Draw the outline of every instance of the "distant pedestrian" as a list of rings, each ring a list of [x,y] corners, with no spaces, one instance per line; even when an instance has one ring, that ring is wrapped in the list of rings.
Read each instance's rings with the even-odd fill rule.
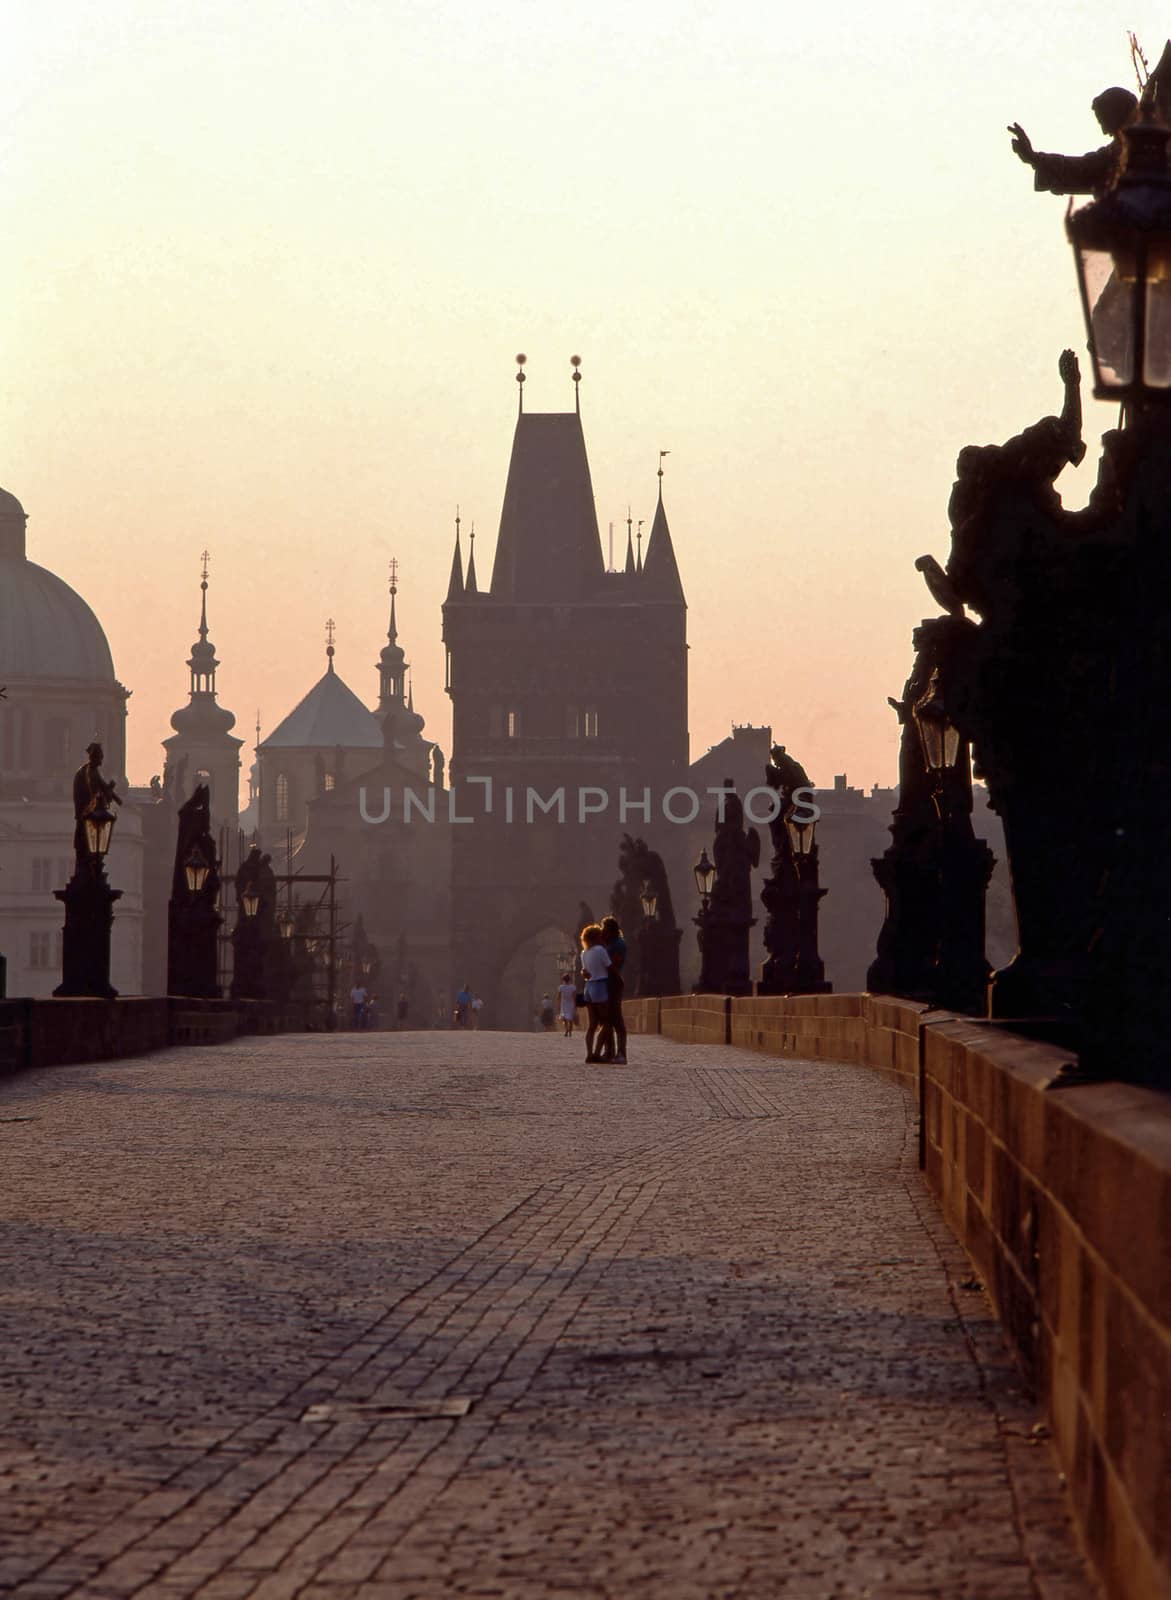
[[[542,1030],[547,1032],[553,1030],[555,1019],[555,1012],[551,997],[547,992],[542,995],[539,1011],[540,1021]]]
[[[409,1008],[408,1000],[405,993],[400,993],[396,1006],[396,1027],[400,1032],[406,1028]]]
[[[585,979],[585,997],[588,1009],[588,1024],[586,1036],[586,1062],[591,1063],[603,1060],[612,1049],[612,1033],[609,1022],[609,991],[607,975],[611,965],[611,960],[604,947],[601,927],[595,923],[584,928],[581,936],[582,948],[581,966]]]
[[[463,1028],[468,1026],[469,1014],[473,996],[468,984],[465,982],[455,996],[454,1017],[455,1026]]]
[[[481,1014],[483,1006],[483,999],[476,993],[473,997],[470,1007],[470,1019],[473,1030],[479,1030],[481,1023]]]
[[[558,990],[559,1012],[563,1027],[564,1037],[571,1037],[574,1031],[577,1007],[577,989],[571,972],[564,972]]]
[[[368,992],[360,982],[351,989],[350,996],[352,1023],[353,1028],[359,1030],[365,1028],[368,999]]]
[[[627,1033],[622,1008],[624,992],[624,971],[627,955],[627,945],[617,919],[612,915],[602,920],[603,943],[611,962],[608,978],[609,982],[609,1019],[613,1032],[613,1053],[611,1058],[615,1064],[627,1064]]]

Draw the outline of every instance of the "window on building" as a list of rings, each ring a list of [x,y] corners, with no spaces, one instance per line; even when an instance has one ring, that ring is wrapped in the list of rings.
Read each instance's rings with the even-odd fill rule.
[[[507,737],[512,739],[520,737],[520,714],[518,710],[511,708],[507,711],[506,726]]]
[[[53,882],[53,862],[51,858],[34,858],[32,864],[32,892],[47,892],[56,886]]]
[[[598,738],[599,727],[598,710],[589,708],[584,711],[583,724],[584,737],[591,739]]]
[[[334,790],[336,783],[335,774],[331,772],[326,772],[324,776],[324,788],[325,792],[330,792]]]
[[[30,967],[36,969],[48,969],[50,964],[51,933],[47,932],[30,932]]]
[[[277,822],[289,822],[289,787],[287,775],[282,773],[277,776],[275,789],[276,817]]]

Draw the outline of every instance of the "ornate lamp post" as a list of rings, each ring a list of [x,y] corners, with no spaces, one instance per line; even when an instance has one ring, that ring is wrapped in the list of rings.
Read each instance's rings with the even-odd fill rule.
[[[218,1000],[222,995],[218,979],[218,932],[222,919],[218,911],[219,881],[210,816],[210,790],[202,783],[179,809],[176,854],[168,916],[168,994]]]
[[[818,918],[820,901],[827,892],[819,883],[819,859],[816,841],[816,820],[798,821],[791,817],[785,822],[792,848],[797,884],[797,932],[794,980],[789,992],[797,994],[830,993],[833,986],[826,981],[824,964],[820,957],[818,941]]]
[[[774,746],[772,761],[766,771],[766,782],[777,794],[777,812],[769,826],[774,849],[769,874],[760,894],[768,915],[764,935],[768,958],[762,966],[758,992],[766,994],[830,993],[818,947],[818,917],[820,901],[826,891],[820,887],[815,815],[805,815],[805,805],[793,802],[794,792],[811,787],[806,772],[781,746]]]
[[[260,1000],[268,997],[265,979],[265,949],[272,920],[272,905],[264,906],[262,859],[258,847],[253,846],[248,857],[242,862],[236,876],[237,920],[232,932],[233,956],[233,974],[230,992],[231,998]]]
[[[1171,970],[1171,854],[1166,811],[1171,773],[1171,647],[1171,215],[1171,173],[1168,168],[1169,132],[1149,103],[1123,135],[1123,158],[1113,187],[1066,217],[1085,317],[1097,397],[1123,402],[1124,430],[1106,437],[1095,498],[1102,508],[1102,530],[1116,565],[1105,590],[1094,597],[1115,623],[1100,669],[1108,684],[1099,725],[1085,727],[1086,738],[1100,741],[1109,764],[1109,786],[1099,793],[1083,828],[1094,868],[1082,1013],[1080,1077],[1127,1077],[1171,1088],[1163,997]]]
[[[54,896],[65,905],[62,982],[54,989],[54,996],[114,999],[118,993],[110,984],[110,943],[114,903],[123,892],[111,888],[105,876],[104,861],[111,842],[115,818],[107,803],[105,793],[100,790],[79,815],[75,838],[75,871],[65,889],[54,891]],[[75,780],[75,799],[83,773],[94,772],[100,783],[100,750],[96,760],[80,770]]]
[[[700,908],[698,916],[693,919],[698,929],[698,942],[701,959],[701,970],[697,986],[698,992],[712,992],[715,985],[715,975],[708,927],[710,916],[712,894],[714,890],[717,874],[704,845],[700,858],[692,868],[697,890],[700,897]]]

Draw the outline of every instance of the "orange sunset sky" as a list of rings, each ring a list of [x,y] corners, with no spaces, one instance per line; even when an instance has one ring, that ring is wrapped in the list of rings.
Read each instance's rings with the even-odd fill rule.
[[[221,659],[220,694],[250,746],[256,713],[270,730],[324,670],[324,620],[337,620],[338,671],[371,704],[387,620],[387,560],[401,561],[399,618],[428,735],[451,746],[439,627],[457,501],[476,530],[480,579],[489,576],[516,407],[513,355],[528,353],[527,408],[571,408],[570,354],[583,356],[582,407],[601,528],[653,515],[658,450],[667,449],[665,496],[690,608],[692,753],[697,756],[737,722],[769,722],[819,782],[893,783],[898,735],[885,697],[902,689],[915,621],[934,610],[912,562],[924,550],[947,557],[946,502],[959,447],[1004,438],[1060,404],[1059,351],[1085,344],[1060,199],[1035,194],[1004,127],[1019,118],[1039,148],[1083,152],[1101,142],[1088,103],[1107,84],[1134,84],[1125,30],[1135,29],[1153,66],[1170,20],[1150,4],[1086,3],[986,0],[977,8],[914,4],[503,3],[141,3],[60,1],[9,12],[2,253],[3,409],[1,481],[29,511],[29,555],[77,587],[101,617],[130,700],[130,779],[160,771],[170,713],[187,699],[186,657],[198,618],[199,551],[211,550],[210,630]],[[1062,480],[1068,504],[1084,502],[1111,410],[1086,395],[1089,458]]]

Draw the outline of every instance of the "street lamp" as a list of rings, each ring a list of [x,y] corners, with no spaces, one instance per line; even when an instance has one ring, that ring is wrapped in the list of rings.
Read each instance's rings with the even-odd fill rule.
[[[250,919],[256,917],[260,904],[260,896],[258,890],[255,886],[250,886],[242,891],[239,897],[239,904],[244,916]]]
[[[643,883],[640,895],[641,905],[644,917],[649,922],[656,921],[657,915],[658,897],[652,885],[648,882]]]
[[[191,850],[184,863],[185,878],[188,890],[192,895],[197,895],[203,888],[209,873],[209,865],[197,844]]]
[[[913,706],[913,714],[928,770],[936,774],[954,768],[958,759],[961,741],[959,732],[949,718],[939,683],[937,668],[932,671],[926,692]]]
[[[1168,129],[1145,120],[1123,130],[1124,153],[1117,179],[1109,192],[1066,215],[1067,236],[1073,248],[1094,371],[1094,394],[1098,399],[1129,400],[1171,391],[1171,178],[1167,163]]]
[[[786,819],[786,827],[794,857],[801,858],[810,855],[814,847],[816,822],[812,820],[800,822],[791,817]]]
[[[99,799],[84,817],[84,828],[88,854],[95,860],[99,862],[105,857],[109,849],[115,817],[103,800]]]
[[[279,932],[282,939],[291,940],[295,926],[295,917],[291,907],[278,913],[277,920]]]
[[[696,885],[705,910],[709,904],[717,873],[714,865],[709,859],[704,845],[700,859],[695,865],[693,869]]]

